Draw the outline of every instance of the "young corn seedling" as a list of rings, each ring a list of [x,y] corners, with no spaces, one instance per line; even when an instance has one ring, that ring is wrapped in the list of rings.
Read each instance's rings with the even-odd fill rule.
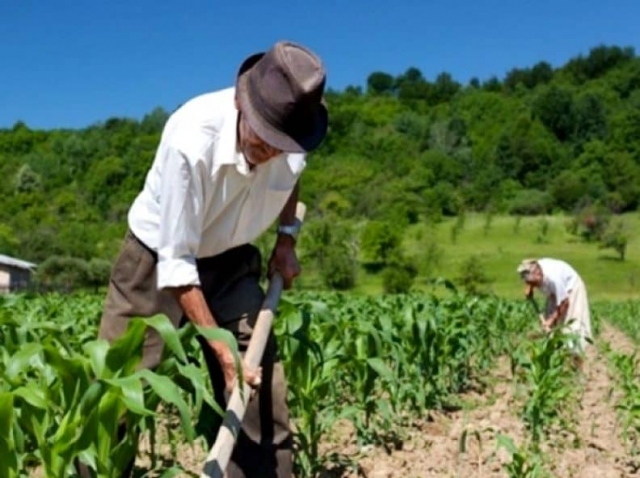
[[[295,460],[294,467],[297,476],[316,477],[325,464],[318,450],[320,441],[330,430],[335,418],[333,410],[326,406],[326,401],[330,395],[336,373],[338,361],[332,357],[332,350],[336,350],[337,339],[332,343],[326,343],[323,348],[309,336],[310,320],[326,312],[319,307],[307,306],[298,311],[292,303],[281,298],[279,307],[278,330],[280,348],[283,355],[289,390],[289,402],[291,409],[295,411]]]
[[[566,411],[571,411],[570,400],[574,393],[574,379],[575,375],[570,366],[570,357],[567,342],[570,337],[555,329],[551,334],[539,340],[526,342],[523,350],[515,353],[514,360],[518,362],[516,367],[524,371],[519,376],[526,386],[527,392],[527,398],[523,406],[522,415],[528,430],[531,434],[532,442],[537,445],[553,426],[557,425],[565,429],[569,429],[573,426],[571,417]]]
[[[111,478],[119,476],[136,450],[137,436],[149,428],[150,418],[156,418],[156,406],[161,400],[175,406],[180,412],[182,425],[188,438],[194,438],[190,409],[196,408],[193,403],[188,404],[184,395],[169,376],[137,368],[141,355],[141,347],[146,327],[151,325],[159,331],[167,345],[167,351],[176,356],[168,359],[163,366],[170,373],[188,379],[200,400],[215,405],[206,388],[206,375],[188,363],[177,332],[166,318],[132,319],[128,332],[111,346],[100,340],[73,344],[73,338],[65,332],[77,326],[78,320],[72,316],[60,316],[57,327],[46,319],[48,310],[43,310],[42,327],[36,326],[38,320],[12,320],[6,309],[0,308],[0,338],[8,337],[9,346],[2,350],[0,365],[0,398],[5,406],[0,419],[0,448],[11,453],[12,459],[0,460],[0,477],[26,476],[30,468],[40,465],[46,477],[63,478],[73,473],[73,464],[80,459],[99,478]],[[119,424],[127,423],[128,433],[123,436],[118,432]]]
[[[506,471],[508,478],[549,478],[550,476],[544,469],[542,461],[539,454],[534,450],[529,449],[516,446],[512,438],[506,435],[500,434],[497,437],[497,442],[498,448],[503,448],[511,455],[511,461],[503,465],[503,469]]]
[[[631,355],[620,353],[613,353],[613,362],[618,373],[619,380],[618,383],[623,392],[622,396],[616,406],[618,411],[623,425],[622,434],[623,439],[631,455],[638,455],[640,452],[640,380],[638,376],[638,372],[640,365],[640,360],[635,354]]]

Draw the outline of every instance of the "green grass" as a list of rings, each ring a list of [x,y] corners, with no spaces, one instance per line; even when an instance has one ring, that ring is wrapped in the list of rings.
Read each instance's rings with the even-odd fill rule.
[[[570,235],[564,226],[570,219],[566,216],[546,216],[548,230],[544,242],[537,241],[543,217],[523,217],[516,231],[516,218],[511,216],[493,216],[489,229],[485,228],[486,216],[481,214],[468,214],[454,244],[450,233],[457,219],[449,218],[434,226],[419,224],[410,227],[405,235],[403,247],[409,256],[414,256],[419,264],[430,241],[435,241],[441,253],[440,265],[435,269],[435,275],[455,280],[460,274],[460,267],[464,260],[473,255],[479,257],[492,281],[489,287],[491,291],[503,297],[514,298],[522,297],[523,286],[516,273],[516,267],[523,258],[550,257],[564,260],[573,265],[585,281],[591,300],[615,300],[636,297],[640,294],[640,215],[634,213],[622,216],[631,236],[625,261],[620,261],[614,250],[599,250],[596,243],[585,243]],[[376,295],[382,292],[381,277],[360,271],[355,292]],[[307,266],[301,282],[304,287],[316,287],[320,285],[317,277]],[[425,290],[429,288],[424,274],[416,278],[415,288]]]

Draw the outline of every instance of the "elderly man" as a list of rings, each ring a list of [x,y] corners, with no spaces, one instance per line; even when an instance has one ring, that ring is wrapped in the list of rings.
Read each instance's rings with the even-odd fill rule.
[[[524,260],[518,267],[517,271],[526,284],[525,296],[532,299],[535,288],[539,288],[546,298],[546,314],[541,319],[542,327],[546,332],[559,325],[566,326],[564,330],[577,335],[578,339],[577,343],[571,342],[572,350],[578,355],[582,355],[588,340],[592,339],[589,306],[586,288],[581,278],[574,268],[564,261],[548,258]]]
[[[243,61],[234,87],[194,97],[172,114],[165,125],[157,152],[142,189],[131,207],[128,218],[129,229],[111,275],[99,335],[112,342],[125,332],[130,317],[166,314],[176,326],[187,320],[204,327],[223,327],[235,334],[241,351],[245,351],[264,297],[259,284],[261,261],[258,249],[250,244],[279,218],[278,233],[269,263],[270,272],[280,271],[287,289],[300,271],[294,248],[296,237],[295,213],[299,177],[305,165],[305,154],[318,146],[327,132],[328,114],[323,101],[325,71],[320,59],[308,49],[292,42],[279,42],[265,53],[256,54]],[[228,477],[290,477],[292,473],[291,436],[286,398],[286,382],[273,336],[266,347],[261,370],[244,370],[243,376],[250,385],[261,387],[248,405],[241,434],[227,471]],[[217,400],[223,403],[236,378],[234,358],[226,343],[201,339]],[[163,345],[159,335],[150,329],[144,343],[143,366],[153,368],[160,363]],[[216,427],[208,427],[208,440],[215,440]],[[209,417],[210,422],[217,422],[218,417]]]

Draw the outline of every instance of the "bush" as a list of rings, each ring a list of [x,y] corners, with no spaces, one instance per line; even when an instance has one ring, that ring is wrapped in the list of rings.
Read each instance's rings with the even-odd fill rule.
[[[338,220],[334,215],[307,223],[304,246],[305,257],[315,262],[324,284],[331,289],[346,290],[354,287],[356,283],[358,266],[357,257],[358,248],[353,229],[349,223]]]
[[[385,267],[389,264],[393,256],[397,254],[400,246],[401,236],[401,232],[390,223],[378,221],[371,221],[367,223],[361,235],[360,242],[365,264],[372,270]]]
[[[410,260],[405,260],[401,262],[395,262],[386,267],[382,272],[383,286],[385,293],[405,293],[409,292],[414,282],[414,280],[417,274],[417,269]]]
[[[88,263],[82,259],[64,256],[52,256],[41,263],[38,267],[35,275],[36,283],[40,286],[52,290],[61,290],[67,292],[77,289],[93,285],[92,276]]]
[[[439,246],[437,241],[431,237],[424,243],[419,260],[422,274],[428,278],[434,278],[444,256],[444,250]]]
[[[111,263],[106,260],[93,258],[87,263],[87,281],[86,286],[96,288],[96,289],[108,285],[111,271]]]
[[[516,193],[515,197],[511,201],[509,207],[509,214],[529,216],[548,214],[551,210],[553,202],[551,196],[546,192],[534,189],[526,189]]]
[[[628,233],[622,221],[620,221],[610,227],[601,235],[599,247],[601,249],[614,249],[618,254],[621,261],[625,260],[627,244],[628,244]]]
[[[547,237],[549,229],[549,222],[546,217],[542,217],[538,222],[538,232],[536,238],[536,243],[540,244],[547,243],[548,241]]]
[[[599,241],[607,228],[609,224],[611,215],[609,211],[603,206],[591,204],[584,207],[578,210],[574,217],[574,222],[570,229],[576,234],[580,236],[584,241],[589,242]]]
[[[486,272],[486,266],[479,256],[475,255],[471,255],[461,264],[457,281],[468,294],[483,294],[488,292],[486,286],[493,281]]]
[[[353,254],[350,254],[347,248],[335,248],[327,254],[322,265],[321,274],[324,284],[329,288],[339,290],[347,290],[351,289],[356,285],[357,275],[357,261]]]

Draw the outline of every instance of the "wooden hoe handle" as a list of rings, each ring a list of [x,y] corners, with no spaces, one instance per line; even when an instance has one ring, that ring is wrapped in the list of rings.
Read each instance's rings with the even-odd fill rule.
[[[238,380],[229,399],[224,419],[219,431],[215,442],[208,455],[200,478],[223,478],[224,474],[236,441],[251,393],[249,385]],[[264,302],[256,321],[244,360],[249,369],[255,369],[259,367],[271,329],[275,313],[283,287],[283,279],[277,271],[271,278]],[[298,201],[296,211],[296,218],[301,225],[306,211],[306,206]]]

